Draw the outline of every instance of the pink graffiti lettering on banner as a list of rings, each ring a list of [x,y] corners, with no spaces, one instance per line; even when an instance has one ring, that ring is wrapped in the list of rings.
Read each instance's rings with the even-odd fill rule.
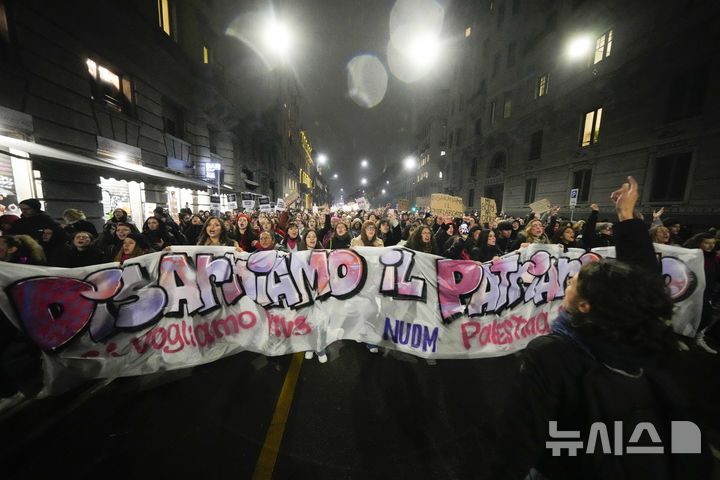
[[[474,262],[458,260],[437,260],[437,267],[438,293],[441,315],[443,322],[447,323],[454,318],[463,314],[465,307],[462,299],[475,291],[478,287],[482,279],[483,270],[477,266]]]
[[[685,263],[674,257],[663,257],[661,260],[662,272],[670,292],[671,297],[675,303],[687,299],[696,290],[698,282],[695,275]]]
[[[186,253],[174,253],[165,255],[160,260],[159,276],[158,285],[166,292],[168,300],[165,312],[165,316],[183,316],[185,312],[185,305],[188,314],[192,314],[200,310],[203,306],[197,282],[196,270],[191,266],[190,261]]]
[[[483,347],[489,344],[500,345],[507,345],[519,340],[549,333],[548,312],[541,312],[527,319],[518,315],[512,315],[506,319],[495,319],[485,323],[474,320],[469,320],[460,324],[460,331],[463,345],[466,350],[472,349],[474,339],[478,347]]]
[[[299,303],[294,307],[297,308],[312,304],[316,298],[322,299],[330,295],[331,291],[327,252],[314,250],[313,251],[294,254],[289,256],[289,270],[290,274],[295,281],[300,299]],[[309,255],[309,261],[305,258]]]
[[[412,276],[412,272],[414,264],[414,251],[403,249],[395,249],[387,252],[380,257],[380,262],[384,267],[380,291],[381,293],[402,299],[425,299],[426,293],[426,282],[421,278]]]
[[[308,335],[312,330],[304,316],[297,316],[294,320],[286,321],[285,316],[268,313],[267,320],[268,332],[270,336],[289,338],[293,336]]]
[[[76,336],[90,321],[95,309],[95,302],[84,297],[83,294],[92,294],[95,290],[90,283],[72,278],[42,277],[22,280],[11,285],[6,291],[17,313],[17,317],[34,343],[43,351],[52,351],[64,345]]]
[[[176,353],[188,348],[206,347],[224,337],[232,337],[244,330],[252,329],[257,324],[257,316],[251,311],[244,311],[236,315],[230,315],[225,318],[196,324],[194,328],[185,321],[172,323],[166,327],[160,326],[150,329],[140,337],[132,338],[130,343],[138,354],[143,355],[151,349],[157,351],[161,350],[166,353]]]
[[[141,267],[135,263],[123,268],[122,279],[122,288],[112,299],[116,317],[114,327],[119,329],[134,330],[145,328],[157,322],[162,316],[167,300],[167,296],[165,290],[150,283]]]
[[[232,269],[230,261],[225,257],[215,258],[210,254],[201,254],[196,256],[197,274],[197,284],[200,290],[200,295],[203,306],[200,310],[200,313],[207,313],[220,307],[214,286],[219,286],[229,281],[232,273]]]
[[[331,290],[331,295],[336,298],[348,298],[360,290],[364,285],[367,270],[364,258],[352,250],[343,250],[334,250],[329,253],[328,258],[329,279]]]

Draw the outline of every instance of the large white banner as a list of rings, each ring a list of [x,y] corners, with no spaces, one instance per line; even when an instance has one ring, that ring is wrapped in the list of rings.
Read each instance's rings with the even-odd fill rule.
[[[518,351],[537,336],[547,333],[560,305],[567,280],[586,263],[615,255],[612,248],[593,251],[573,250],[565,254],[557,245],[535,245],[505,256],[499,261],[480,265],[470,261],[451,260],[398,247],[307,251],[288,255],[278,252],[239,253],[227,247],[174,247],[172,252],[158,252],[133,259],[120,266],[116,263],[71,269],[0,264],[0,309],[44,351],[45,383],[51,393],[78,379],[138,375],[202,364],[246,350],[272,356],[310,350],[318,351],[338,340],[349,339],[376,344],[425,358],[457,359],[497,356]],[[693,336],[699,321],[704,285],[703,262],[700,251],[657,245],[656,249],[677,308],[673,321],[676,332]]]

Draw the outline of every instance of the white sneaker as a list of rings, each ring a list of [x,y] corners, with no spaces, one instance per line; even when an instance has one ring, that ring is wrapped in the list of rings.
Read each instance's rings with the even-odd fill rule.
[[[25,395],[21,392],[16,392],[13,396],[5,398],[0,399],[0,412],[9,410],[17,405],[21,403],[26,399]]]
[[[368,349],[370,353],[377,353],[379,352],[379,348],[376,346],[371,346],[373,347],[369,347]]]
[[[313,352],[311,351],[306,351],[304,357],[307,360],[311,360],[313,357]]]
[[[712,348],[706,343],[704,334],[702,334],[697,337],[696,337],[695,341],[696,345],[706,352],[712,354],[717,354],[718,352]]]
[[[322,352],[318,354],[318,361],[321,363],[326,363],[328,360],[328,358],[325,352]]]

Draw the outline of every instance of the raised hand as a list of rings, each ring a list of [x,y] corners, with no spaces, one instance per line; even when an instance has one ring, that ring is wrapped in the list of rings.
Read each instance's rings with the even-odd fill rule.
[[[595,212],[597,212],[599,211],[599,207],[598,204],[594,203],[592,204],[591,205],[591,210]]]
[[[639,196],[639,187],[637,181],[631,176],[627,176],[628,182],[622,184],[620,188],[616,190],[611,194],[611,198],[615,204],[616,211],[618,215],[619,220],[622,221],[634,218],[634,209]]]
[[[657,219],[661,217],[663,215],[664,211],[664,207],[661,207],[659,210],[655,211],[653,211],[653,219]]]

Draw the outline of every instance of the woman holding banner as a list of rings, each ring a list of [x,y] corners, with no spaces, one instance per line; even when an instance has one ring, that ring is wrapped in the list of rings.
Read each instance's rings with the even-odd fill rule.
[[[227,230],[223,221],[217,217],[212,216],[207,219],[198,240],[198,245],[213,246],[233,246],[237,248],[239,247],[238,242],[230,238]]]
[[[488,478],[499,479],[533,478],[708,478],[713,465],[704,445],[704,455],[671,454],[669,446],[671,420],[690,420],[683,391],[668,371],[682,360],[675,354],[679,349],[671,328],[666,322],[673,314],[673,302],[663,279],[645,224],[633,215],[638,196],[638,183],[630,176],[628,181],[612,194],[619,220],[615,231],[617,260],[603,260],[584,265],[566,286],[561,312],[552,324],[552,333],[532,340],[521,354],[522,360],[513,389],[507,397],[500,423],[502,429],[492,443],[498,454],[487,466]],[[633,437],[641,425],[650,425],[664,434],[666,450],[652,455],[634,456],[625,445],[635,443]],[[615,439],[615,456],[601,435],[591,435],[598,424],[614,430],[608,436]],[[627,433],[617,436],[618,428]],[[587,438],[587,452],[582,448]]]

